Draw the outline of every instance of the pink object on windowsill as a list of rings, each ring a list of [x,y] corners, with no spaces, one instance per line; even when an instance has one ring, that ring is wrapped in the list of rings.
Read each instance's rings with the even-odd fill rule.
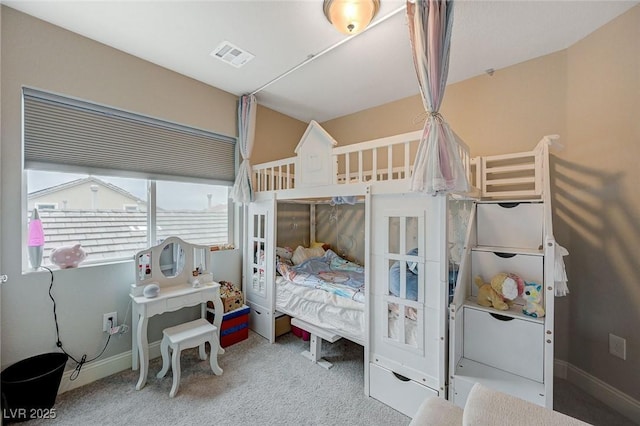
[[[27,244],[29,261],[33,269],[36,270],[41,266],[43,256],[44,238],[44,233],[42,223],[39,217],[38,211],[34,208],[31,219],[29,223],[28,236],[28,240]]]
[[[31,247],[44,246],[44,233],[42,223],[39,216],[37,208],[34,208],[31,219],[29,223],[28,240],[28,246]]]

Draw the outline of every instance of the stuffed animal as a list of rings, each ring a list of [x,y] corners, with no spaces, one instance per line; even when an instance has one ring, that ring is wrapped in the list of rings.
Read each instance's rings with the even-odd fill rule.
[[[293,250],[289,247],[276,247],[276,256],[286,260],[291,260],[293,254]]]
[[[535,283],[525,283],[524,292],[523,296],[525,300],[526,304],[523,310],[523,313],[529,316],[536,318],[544,317],[545,311],[541,304],[541,297],[542,285]]]
[[[475,279],[475,284],[479,287],[477,299],[477,303],[482,306],[489,307],[493,307],[499,310],[508,310],[509,306],[504,300],[501,295],[496,292],[493,288],[490,283],[485,283],[479,275]]]
[[[58,266],[59,268],[64,269],[77,267],[86,257],[86,252],[82,249],[81,244],[75,244],[77,245],[59,247],[51,251],[49,256],[52,263]]]
[[[512,301],[523,294],[525,283],[523,279],[517,275],[512,273],[498,273],[491,280],[491,287],[510,305]]]

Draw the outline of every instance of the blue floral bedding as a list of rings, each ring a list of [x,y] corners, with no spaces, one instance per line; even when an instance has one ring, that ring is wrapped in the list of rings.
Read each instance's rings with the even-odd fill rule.
[[[349,298],[357,302],[364,303],[364,267],[344,259],[331,250],[327,250],[323,256],[311,258],[295,266],[289,265],[283,262],[277,262],[277,271],[286,279],[296,284],[308,287],[320,289],[327,291],[338,296]]]

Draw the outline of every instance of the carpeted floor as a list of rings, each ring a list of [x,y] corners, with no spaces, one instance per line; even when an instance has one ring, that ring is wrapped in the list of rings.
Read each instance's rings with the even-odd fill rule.
[[[175,398],[168,398],[172,382],[171,372],[163,379],[156,379],[155,374],[161,369],[161,358],[151,360],[148,383],[140,392],[135,390],[138,372],[127,370],[58,396],[55,407],[58,417],[54,420],[35,420],[22,424],[97,425],[330,425],[407,425],[411,419],[364,394],[362,347],[343,339],[333,344],[323,344],[325,359],[336,363],[332,369],[326,370],[312,363],[300,355],[301,350],[308,349],[308,344],[289,333],[272,345],[256,334],[250,333],[249,339],[227,348],[227,352],[219,358],[219,364],[224,371],[223,376],[213,376],[208,362],[197,359],[197,349],[183,351],[181,359],[182,371],[181,383]]]
[[[333,344],[323,343],[323,355],[335,365],[327,371],[299,355],[309,344],[290,334],[280,337],[273,346],[256,334],[250,333],[249,339],[227,348],[227,353],[219,357],[219,363],[224,371],[223,376],[213,376],[207,361],[199,361],[196,349],[184,351],[182,355],[182,379],[175,399],[168,396],[172,383],[171,372],[163,379],[156,379],[155,375],[161,368],[160,358],[151,361],[147,385],[140,392],[134,389],[139,373],[127,370],[58,396],[55,407],[57,418],[23,423],[29,425],[194,425],[408,425],[410,418],[363,394],[363,347],[343,339]],[[634,424],[566,381],[556,380],[554,401],[556,410],[596,425],[630,425]]]

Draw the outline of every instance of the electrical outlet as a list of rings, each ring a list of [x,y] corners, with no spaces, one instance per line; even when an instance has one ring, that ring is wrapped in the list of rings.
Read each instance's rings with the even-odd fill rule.
[[[626,361],[626,339],[623,338],[610,333],[609,334],[609,353]]]
[[[113,327],[117,326],[117,312],[113,312],[109,313],[103,314],[103,330],[104,332],[108,332],[111,327]]]

